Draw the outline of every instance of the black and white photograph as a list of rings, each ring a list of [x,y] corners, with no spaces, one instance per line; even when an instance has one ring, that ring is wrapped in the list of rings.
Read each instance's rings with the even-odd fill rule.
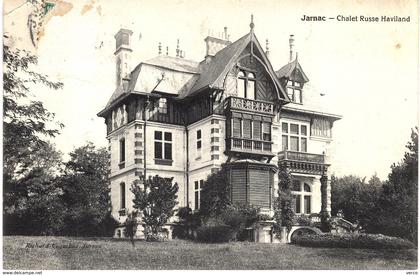
[[[419,2],[414,0],[281,0],[126,0],[3,0],[3,16],[2,263],[3,274],[34,274],[88,271],[212,270],[243,271],[275,270],[288,272],[325,270],[355,272],[365,271],[415,275],[418,271],[418,206]]]

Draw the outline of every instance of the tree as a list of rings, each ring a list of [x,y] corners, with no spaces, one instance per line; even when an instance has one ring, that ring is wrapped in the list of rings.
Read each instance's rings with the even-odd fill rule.
[[[278,185],[278,195],[275,199],[274,204],[274,218],[276,222],[274,226],[274,230],[278,236],[281,231],[281,227],[285,226],[289,232],[293,224],[294,213],[292,205],[293,197],[291,193],[292,185],[292,179],[290,173],[285,169],[280,169],[278,176],[279,180]]]
[[[230,191],[230,187],[225,168],[215,173],[210,174],[204,184],[202,188],[200,202],[200,215],[205,218],[208,218],[213,216],[217,216],[223,213],[227,206],[231,205],[230,196],[229,198]]]
[[[137,210],[141,212],[143,220],[145,224],[145,234],[147,239],[155,239],[162,232],[162,228],[175,213],[175,207],[178,203],[177,200],[178,184],[176,183],[172,184],[173,178],[162,178],[157,175],[153,177],[149,177],[144,183],[140,179],[133,182],[131,190],[134,194],[133,207]]]
[[[32,163],[34,152],[41,150],[47,145],[43,138],[56,136],[64,125],[54,122],[54,114],[48,111],[40,101],[28,100],[31,93],[39,83],[52,89],[59,89],[63,87],[62,82],[52,82],[44,75],[34,71],[32,66],[37,64],[37,57],[26,51],[22,51],[18,49],[13,50],[6,44],[3,48],[3,61],[4,65],[3,80],[3,125],[4,129],[3,138],[3,146],[4,162],[3,173],[5,181],[13,179],[25,172]],[[50,129],[50,124],[56,125]]]
[[[331,179],[331,198],[332,214],[335,215],[339,210],[343,210],[344,218],[352,222],[356,222],[360,224],[365,231],[372,233],[378,233],[379,227],[378,229],[377,220],[379,211],[378,204],[378,200],[382,191],[382,185],[379,179],[376,175],[372,176],[370,180],[366,184],[366,180],[367,179],[352,175],[339,178],[333,176]]]
[[[380,207],[382,210],[380,217],[380,224],[385,234],[407,238],[417,244],[417,223],[418,210],[417,206],[418,202],[418,128],[412,129],[411,139],[406,146],[408,150],[405,154],[403,159],[400,163],[391,165],[391,171],[385,184],[379,202]]]
[[[107,170],[108,154],[105,148],[96,148],[92,143],[89,143],[76,149],[70,153],[70,160],[66,163],[64,174],[61,178],[61,182],[64,193],[63,198],[67,208],[66,225],[66,234],[80,236],[88,236],[109,235],[114,228],[109,228],[114,224],[110,215],[110,211],[111,205],[109,192],[110,192],[109,182],[107,178]]]
[[[46,143],[45,146],[40,147],[38,151],[32,153],[29,157],[32,163],[28,159],[28,165],[26,171],[17,178],[10,178],[3,183],[4,193],[3,199],[4,227],[4,233],[7,235],[13,234],[26,235],[51,235],[60,234],[63,226],[63,219],[65,210],[62,199],[62,189],[57,182],[56,178],[62,162],[61,152],[57,151],[53,145]]]

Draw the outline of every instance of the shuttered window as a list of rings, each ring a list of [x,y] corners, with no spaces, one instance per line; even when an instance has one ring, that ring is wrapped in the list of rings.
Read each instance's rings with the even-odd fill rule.
[[[244,169],[232,169],[231,179],[231,183],[232,191],[231,189],[232,195],[232,202],[235,203],[246,203],[246,170]]]
[[[253,139],[257,139],[260,140],[261,138],[261,122],[259,121],[253,121]]]
[[[250,186],[249,184],[250,192],[250,204],[254,205],[258,207],[263,207],[268,208],[270,205],[270,178],[269,171],[265,170],[249,169],[249,176]]]
[[[247,138],[250,139],[251,137],[251,127],[252,125],[251,120],[247,119],[243,120],[243,138]]]
[[[239,118],[234,118],[233,121],[233,136],[236,137],[241,137],[241,122]]]

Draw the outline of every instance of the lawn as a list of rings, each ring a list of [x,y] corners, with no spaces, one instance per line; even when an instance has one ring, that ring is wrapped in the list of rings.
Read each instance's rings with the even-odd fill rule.
[[[96,239],[61,237],[39,237],[7,236],[3,239],[3,265],[4,269],[133,269],[283,269],[287,270],[304,269],[417,269],[417,250],[383,250],[361,249],[327,248],[312,248],[281,244],[236,243],[216,244],[202,244],[180,240],[174,240],[164,243],[150,243],[142,241],[137,241],[134,248],[128,241],[123,241],[108,239]]]

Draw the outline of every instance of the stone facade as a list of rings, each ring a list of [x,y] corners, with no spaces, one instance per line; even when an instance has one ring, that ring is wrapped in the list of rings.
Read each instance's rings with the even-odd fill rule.
[[[207,38],[207,57],[200,63],[184,59],[181,54],[176,57],[162,56],[141,63],[127,76],[117,75],[117,87],[107,105],[98,115],[106,119],[110,158],[109,176],[111,188],[112,214],[122,225],[132,208],[133,193],[129,190],[134,180],[151,176],[172,177],[179,187],[178,207],[187,207],[198,210],[202,184],[211,173],[227,166],[234,189],[247,194],[240,199],[247,203],[257,203],[271,214],[273,209],[272,202],[277,193],[277,177],[275,173],[280,169],[289,169],[294,181],[295,213],[300,214],[331,212],[329,172],[333,123],[341,117],[309,106],[311,91],[305,88],[308,80],[296,58],[277,71],[274,70],[251,28],[250,34],[231,44],[225,31],[225,38]],[[130,31],[122,30],[116,35],[117,45],[116,58],[118,62],[129,55],[120,56],[125,52],[130,53]],[[255,232],[255,238],[264,242],[274,242],[273,236],[267,237],[271,225],[265,224],[261,232]],[[247,176],[243,179],[231,178],[242,173]],[[115,237],[124,236],[123,232],[118,228]],[[124,48],[120,46],[124,37]]]

